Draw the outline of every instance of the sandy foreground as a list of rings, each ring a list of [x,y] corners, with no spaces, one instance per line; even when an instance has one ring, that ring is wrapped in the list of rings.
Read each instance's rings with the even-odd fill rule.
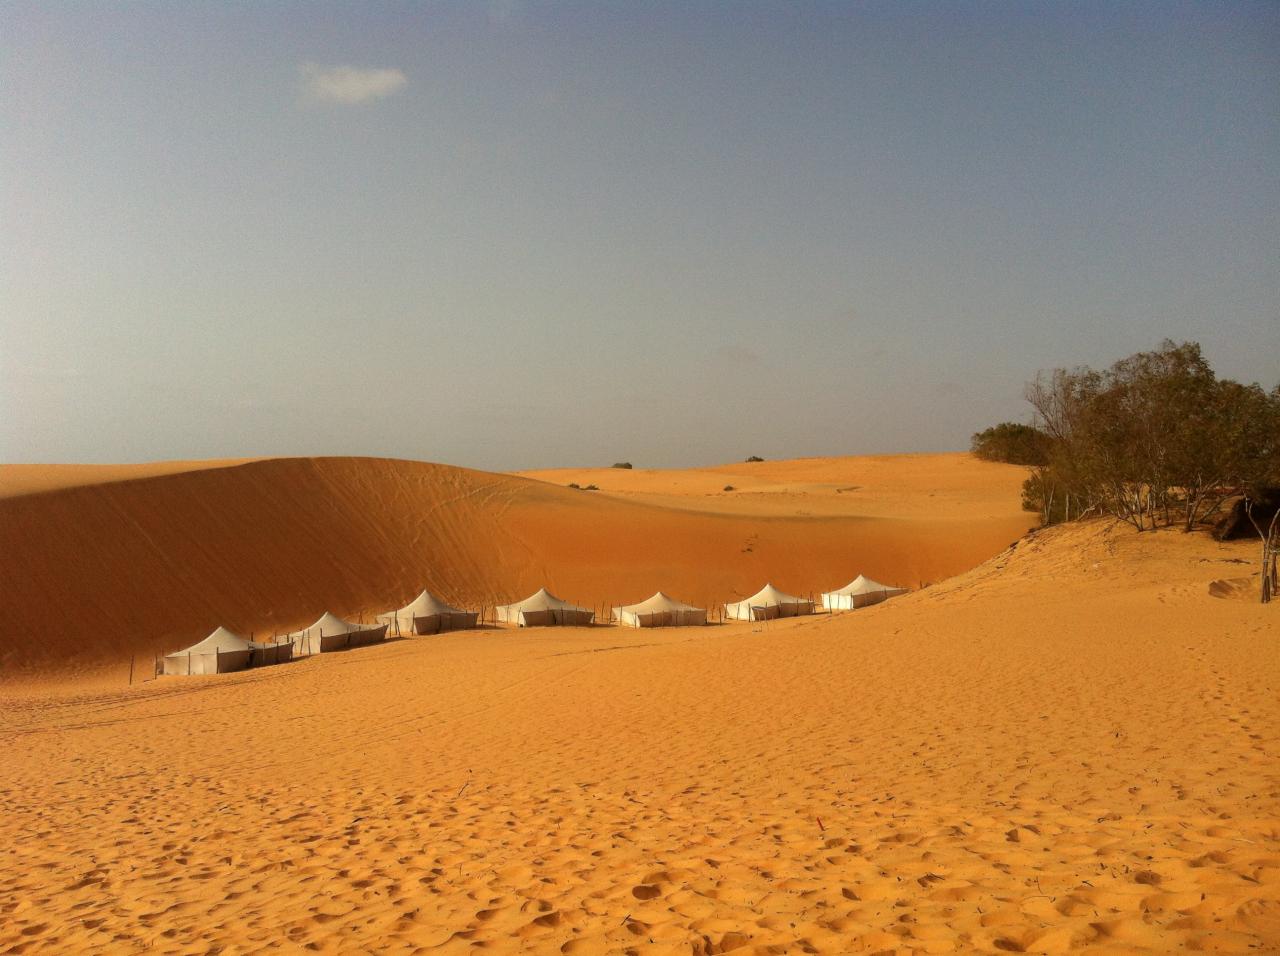
[[[489,630],[390,643],[239,674],[109,687],[98,677],[71,684],[31,676],[0,691],[0,951],[41,952],[615,952],[1273,952],[1280,950],[1280,621],[1274,608],[1208,594],[1213,580],[1248,585],[1256,548],[1172,532],[1142,535],[1100,524],[1042,532],[959,576],[887,604],[845,615],[690,629]],[[590,507],[682,510],[623,500],[619,489]]]

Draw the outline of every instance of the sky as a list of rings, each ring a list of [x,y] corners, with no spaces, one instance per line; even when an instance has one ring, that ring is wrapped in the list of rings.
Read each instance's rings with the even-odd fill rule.
[[[1220,375],[1270,387],[1280,381],[1280,3],[527,3],[5,3],[0,6],[0,462],[112,462],[264,455],[371,455],[431,460],[495,470],[633,462],[637,467],[693,466],[746,458],[964,450],[972,433],[1001,420],[1029,421],[1022,387],[1040,369],[1110,362],[1168,339],[1199,341]]]

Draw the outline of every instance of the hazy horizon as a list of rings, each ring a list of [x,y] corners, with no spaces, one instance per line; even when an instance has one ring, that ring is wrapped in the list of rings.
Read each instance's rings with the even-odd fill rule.
[[[971,433],[1001,420],[1028,420],[1021,387],[1040,368],[1109,362],[1167,339],[1199,341],[1219,375],[1273,387],[1280,377],[1280,6],[1269,4],[556,4],[510,1],[485,4],[4,4],[0,16],[0,462],[76,462],[357,454],[422,459],[501,471],[630,461],[641,468],[770,458],[963,450]]]

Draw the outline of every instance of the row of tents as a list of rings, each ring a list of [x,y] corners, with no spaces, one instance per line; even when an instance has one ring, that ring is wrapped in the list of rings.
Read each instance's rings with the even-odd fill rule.
[[[425,590],[404,607],[378,615],[373,625],[348,621],[328,611],[309,627],[264,641],[247,640],[222,626],[198,643],[157,660],[156,674],[175,675],[213,674],[286,662],[297,657],[380,643],[388,636],[421,636],[477,627],[479,613],[453,607]],[[525,600],[494,608],[496,622],[517,626],[587,626],[594,623],[595,611],[562,600],[543,588]],[[625,627],[698,626],[708,624],[707,610],[678,601],[660,590],[646,601],[611,608],[612,621]],[[724,605],[725,620],[762,621],[815,613],[815,601],[791,595],[768,584],[749,598]],[[827,611],[855,610],[907,592],[905,588],[890,587],[860,575],[846,587],[821,594],[821,607]]]

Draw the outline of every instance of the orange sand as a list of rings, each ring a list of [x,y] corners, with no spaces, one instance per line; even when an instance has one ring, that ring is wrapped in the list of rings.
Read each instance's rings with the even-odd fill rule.
[[[1211,580],[1248,578],[1255,548],[1171,532],[1143,535],[1099,524],[1046,531],[947,583],[853,614],[693,629],[494,630],[404,641],[228,676],[158,680],[129,690],[25,683],[0,698],[0,952],[207,952],[211,951],[648,953],[917,952],[1276,952],[1280,946],[1280,624],[1275,607],[1209,596]],[[457,508],[506,517],[557,508],[559,518],[610,522],[616,512],[666,517],[658,532],[712,518],[452,469]],[[334,522],[350,531],[343,501],[391,463],[266,463],[199,474],[216,489],[240,472],[246,502],[215,498],[243,534],[270,471],[293,479],[273,500],[282,513],[326,484],[340,501]],[[50,510],[64,521],[123,506],[119,492],[100,491]],[[214,528],[187,489],[154,505]],[[327,584],[348,579],[311,557]],[[404,554],[436,540],[404,534]],[[173,600],[162,578],[152,578],[157,601]],[[354,561],[379,557],[367,542]],[[854,530],[871,519],[836,518]],[[264,534],[249,549],[275,548]]]
[[[354,618],[399,606],[425,586],[458,605],[480,606],[523,598],[544,584],[565,599],[594,607],[638,601],[661,589],[706,607],[752,594],[768,580],[787,591],[805,594],[844,585],[859,572],[912,587],[970,568],[1016,539],[1032,522],[1016,503],[1023,469],[977,462],[965,455],[902,458],[916,472],[932,466],[939,491],[949,501],[933,513],[917,504],[917,489],[896,490],[893,470],[870,481],[860,458],[796,464],[829,476],[829,492],[806,491],[812,501],[828,501],[822,517],[796,513],[794,492],[759,492],[729,511],[670,506],[676,497],[639,501],[448,466],[380,459],[292,459],[202,463],[199,470],[170,474],[170,466],[122,466],[128,479],[86,485],[101,465],[78,477],[71,466],[54,466],[44,479],[19,465],[21,482],[58,489],[0,499],[0,578],[7,588],[0,665],[8,679],[100,675],[118,683],[133,654],[149,667],[154,656],[189,645],[220,625],[259,635],[307,625],[326,609]],[[863,503],[835,490],[853,472],[868,489]],[[695,487],[702,473],[667,472]],[[0,488],[20,483],[0,467]],[[963,499],[976,477],[982,491]]]
[[[965,453],[803,459],[731,464],[708,469],[656,470],[603,468],[530,471],[521,474],[559,485],[597,485],[601,494],[666,506],[747,515],[848,515],[921,518],[933,522],[1007,519],[1016,514],[1020,531],[1030,526],[1026,515],[1017,509],[1026,469],[984,462]]]
[[[213,459],[201,461],[170,461],[135,464],[24,464],[0,465],[0,498],[4,498],[52,491],[64,488],[132,480],[213,468],[227,467],[246,462],[253,459]]]

